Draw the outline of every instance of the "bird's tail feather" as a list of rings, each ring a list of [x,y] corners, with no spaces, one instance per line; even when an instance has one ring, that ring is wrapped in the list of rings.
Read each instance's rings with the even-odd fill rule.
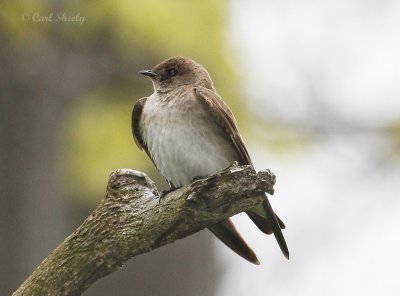
[[[260,263],[257,258],[253,250],[248,246],[234,226],[230,219],[228,219],[208,227],[222,242],[239,255],[250,262],[259,265]]]
[[[256,213],[250,211],[246,213],[251,219],[256,226],[264,233],[269,235],[273,233],[273,231],[268,220],[264,217],[261,216]],[[275,216],[279,225],[281,229],[285,229],[286,227],[284,223],[279,217],[279,216],[275,214]]]
[[[289,251],[286,242],[282,233],[281,228],[284,229],[285,225],[282,221],[274,212],[269,202],[267,196],[263,203],[259,206],[253,211],[246,212],[248,215],[260,230],[267,234],[271,234],[273,233],[275,237],[282,252],[287,259],[289,259]]]

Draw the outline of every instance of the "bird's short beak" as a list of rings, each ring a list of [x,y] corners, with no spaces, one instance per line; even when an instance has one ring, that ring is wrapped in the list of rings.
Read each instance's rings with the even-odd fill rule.
[[[154,78],[159,76],[159,74],[151,70],[142,70],[137,73],[147,76],[151,78]]]

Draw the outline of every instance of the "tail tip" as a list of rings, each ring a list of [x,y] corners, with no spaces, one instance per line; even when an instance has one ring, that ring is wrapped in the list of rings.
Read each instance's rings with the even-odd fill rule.
[[[284,255],[287,260],[289,260],[290,255],[289,257],[289,251],[286,252],[284,252]]]
[[[261,264],[254,252],[251,254],[246,255],[248,256],[241,256],[245,259],[251,263],[255,264],[256,265],[261,265]]]

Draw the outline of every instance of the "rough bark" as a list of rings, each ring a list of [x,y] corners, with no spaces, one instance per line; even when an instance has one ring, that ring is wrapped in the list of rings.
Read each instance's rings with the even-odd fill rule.
[[[268,169],[257,174],[251,166],[239,166],[233,165],[214,175],[194,182],[190,185],[170,193],[160,199],[154,183],[143,173],[127,169],[120,169],[110,175],[105,198],[88,218],[46,258],[13,295],[80,295],[98,279],[107,275],[114,271],[130,258],[185,237],[231,216],[249,209],[261,202],[262,198],[259,192],[266,192],[272,194],[275,177]]]

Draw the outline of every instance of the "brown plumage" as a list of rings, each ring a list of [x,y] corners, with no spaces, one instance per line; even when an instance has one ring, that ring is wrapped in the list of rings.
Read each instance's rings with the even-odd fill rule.
[[[214,89],[212,81],[207,71],[200,65],[190,59],[182,57],[176,57],[167,60],[157,65],[151,70],[139,72],[151,78],[154,88],[154,93],[149,97],[141,99],[135,104],[132,115],[132,130],[135,141],[139,148],[144,149],[157,168],[173,188],[188,185],[195,178],[202,177],[215,173],[235,161],[241,164],[252,164],[249,154],[237,128],[235,119],[231,111]],[[289,259],[289,252],[281,230],[286,225],[275,215],[266,195],[264,202],[260,205],[247,213],[260,230],[267,234],[274,233],[278,243],[285,257]],[[252,263],[259,264],[258,258],[238,233],[230,219],[228,219],[209,228],[217,237],[238,254]]]

